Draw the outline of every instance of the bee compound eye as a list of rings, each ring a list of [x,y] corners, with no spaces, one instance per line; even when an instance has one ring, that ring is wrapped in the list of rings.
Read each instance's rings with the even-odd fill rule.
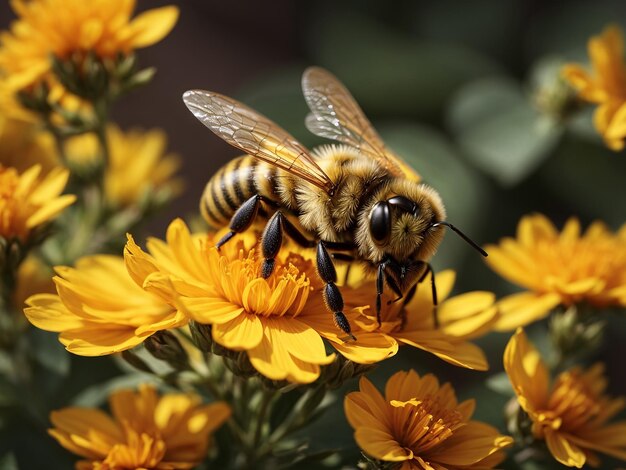
[[[396,196],[389,199],[388,202],[390,205],[398,208],[407,213],[417,216],[419,212],[419,208],[418,204],[403,196]]]
[[[389,238],[391,231],[391,217],[389,205],[386,200],[375,204],[370,214],[370,232],[373,239],[378,245],[384,244]]]

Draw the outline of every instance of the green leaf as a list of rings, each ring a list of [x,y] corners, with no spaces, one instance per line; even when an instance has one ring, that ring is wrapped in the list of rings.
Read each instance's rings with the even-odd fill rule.
[[[532,172],[547,158],[559,139],[561,132],[559,127],[552,125],[546,125],[523,92],[520,86],[509,79],[497,77],[491,77],[470,84],[462,88],[452,101],[448,116],[448,123],[465,156],[478,168],[495,178],[502,186],[513,186],[520,182]]]
[[[14,454],[13,453],[9,453],[7,454],[6,454],[0,458],[0,470],[19,470],[18,467],[17,460]]]
[[[501,372],[490,376],[486,381],[486,386],[490,389],[500,394],[511,397],[515,395],[515,394],[507,374],[505,372]]]
[[[56,333],[52,333],[37,329],[31,329],[31,347],[36,361],[47,370],[61,377],[68,376],[70,369],[70,354],[58,340]]]
[[[421,176],[424,182],[436,189],[442,198],[447,209],[448,219],[471,237],[477,235],[482,225],[482,219],[489,211],[489,191],[483,177],[475,170],[465,163],[451,143],[438,130],[417,124],[405,122],[380,126],[381,133],[388,146],[404,158]],[[459,255],[469,254],[472,250],[462,241],[456,237],[447,237],[456,241],[444,241],[445,249],[440,249],[434,260],[436,267],[452,267],[458,264]]]
[[[330,14],[325,14],[311,31],[312,44],[311,51],[315,63],[328,68],[342,80],[369,114],[383,113],[394,116],[402,115],[423,117],[437,116],[450,94],[463,83],[499,72],[500,67],[487,57],[460,44],[447,44],[425,41],[403,34],[354,9],[349,11],[340,7],[335,7]]]

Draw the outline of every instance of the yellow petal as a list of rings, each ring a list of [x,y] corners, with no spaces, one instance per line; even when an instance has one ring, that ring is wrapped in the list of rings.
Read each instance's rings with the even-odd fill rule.
[[[388,461],[398,462],[413,459],[413,452],[409,449],[400,445],[391,434],[381,429],[375,428],[360,427],[355,432],[355,439],[362,450],[367,454],[377,459]]]
[[[185,311],[196,321],[203,324],[222,324],[232,320],[244,312],[244,309],[230,302],[217,298],[189,298],[181,297],[179,300]]]
[[[561,433],[547,429],[545,433],[545,438],[548,448],[553,456],[561,463],[567,466],[572,467],[582,468],[586,460],[585,453],[577,445],[570,441]]]
[[[71,195],[63,195],[49,202],[40,208],[27,219],[26,224],[29,229],[37,226],[52,219],[67,207],[75,202],[77,196]]]
[[[523,408],[528,412],[545,408],[548,399],[549,385],[549,372],[542,360],[540,354],[528,340],[523,330],[519,327],[506,346],[503,361],[504,367],[514,389]]]
[[[531,292],[516,293],[501,299],[497,304],[500,311],[500,316],[494,327],[498,331],[509,331],[518,327],[523,326],[543,318],[554,308],[561,302],[559,295],[554,293],[538,294]]]
[[[164,6],[166,7],[157,8],[146,11],[134,18],[129,25],[132,37],[132,47],[137,48],[146,47],[157,43],[170,33],[178,19],[179,13],[179,9],[174,6]]]
[[[235,350],[245,350],[254,348],[259,345],[263,337],[263,326],[261,321],[256,315],[243,312],[231,320],[220,324],[214,324],[212,328],[212,336],[215,341],[227,348]]]
[[[472,466],[501,449],[512,444],[514,440],[510,437],[500,435],[498,431],[493,427],[477,421],[472,421],[457,430],[439,446],[435,447],[432,452],[427,452],[427,458],[432,461],[453,467],[459,466],[463,467],[468,466]]]
[[[107,355],[117,353],[134,347],[142,343],[145,339],[147,335],[143,337],[136,336],[134,328],[106,328],[102,326],[98,326],[91,328],[82,328],[79,330],[73,330],[65,331],[60,334],[59,339],[66,347],[68,351],[76,355],[93,357]]]
[[[48,331],[55,332],[60,332],[69,329],[75,329],[83,327],[85,324],[84,320],[71,313],[60,300],[59,296],[51,294],[38,294],[28,298],[26,302],[29,307],[24,310],[25,315],[32,324],[38,328]]]
[[[393,356],[398,352],[398,344],[396,340],[389,336],[376,332],[357,332],[358,337],[356,341],[348,340],[343,342],[337,338],[332,343],[333,347],[346,358],[352,361],[362,364],[372,364]]]

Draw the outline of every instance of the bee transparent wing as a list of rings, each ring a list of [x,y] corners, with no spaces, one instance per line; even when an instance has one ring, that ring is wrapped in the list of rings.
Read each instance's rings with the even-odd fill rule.
[[[184,93],[183,101],[196,118],[217,135],[233,146],[257,158],[273,165],[305,180],[331,193],[335,185],[318,165],[307,149],[286,131],[267,118],[241,103],[231,98],[212,92],[201,90],[191,90]]]
[[[302,80],[302,86],[305,99],[312,113],[308,115],[305,122],[308,129],[316,135],[346,144],[357,149],[363,154],[376,160],[392,174],[417,181],[421,179],[415,171],[398,156],[386,148],[382,140],[356,101],[344,85],[332,74],[326,70],[319,67],[310,67],[305,70]]]

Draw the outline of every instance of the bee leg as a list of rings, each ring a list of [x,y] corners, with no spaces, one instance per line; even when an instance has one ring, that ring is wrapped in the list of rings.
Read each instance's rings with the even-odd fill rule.
[[[385,279],[387,283],[391,289],[397,296],[396,298],[387,302],[387,305],[398,302],[399,301],[403,299],[403,294],[401,290],[394,279],[390,276],[385,273]]]
[[[382,322],[381,322],[382,296],[384,288],[385,275],[385,271],[388,261],[384,261],[378,265],[376,281],[376,294],[377,292],[376,301],[376,315],[379,328]]]
[[[283,224],[285,233],[297,244],[304,248],[312,248],[316,246],[316,242],[313,240],[309,240],[305,235],[300,232],[297,228],[290,220],[283,216]]]
[[[434,328],[438,330],[439,324],[437,310],[438,302],[436,286],[435,279],[435,273],[432,267],[429,263],[425,263],[426,269],[418,281],[418,284],[422,282],[430,272],[431,276],[431,289],[433,305],[433,312]]]
[[[316,261],[318,274],[325,284],[323,292],[324,300],[327,308],[333,312],[335,324],[352,340],[357,340],[351,332],[351,327],[349,322],[343,312],[344,304],[342,296],[340,291],[336,284],[337,280],[337,274],[332,259],[325,246],[321,240],[317,245]]]
[[[331,257],[335,260],[339,260],[351,263],[355,261],[355,260],[354,256],[344,253],[332,253]],[[344,285],[348,284],[349,277],[352,264],[348,264],[346,268],[346,271],[344,275]]]
[[[265,228],[261,240],[261,246],[263,257],[265,258],[261,270],[261,275],[263,278],[267,278],[272,274],[275,264],[275,259],[282,245],[284,225],[285,218],[281,211],[277,211],[272,215]]]
[[[410,288],[406,295],[404,299],[403,307],[400,313],[401,323],[400,330],[404,330],[406,325],[407,317],[406,305],[410,302],[416,293],[418,284],[417,283]]]
[[[236,234],[244,231],[250,227],[257,215],[259,210],[262,197],[258,194],[253,196],[243,203],[235,213],[232,218],[230,224],[230,232],[220,239],[216,245],[218,250]]]

